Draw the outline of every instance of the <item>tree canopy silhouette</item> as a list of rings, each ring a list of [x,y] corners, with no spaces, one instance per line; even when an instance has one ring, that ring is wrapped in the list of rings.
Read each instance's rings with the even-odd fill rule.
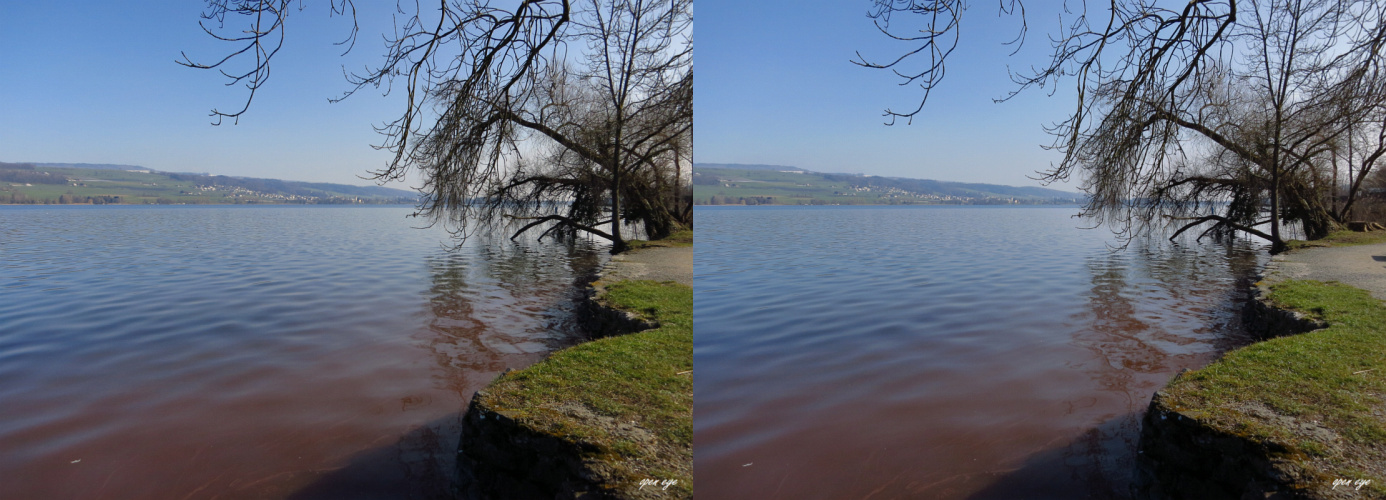
[[[1365,179],[1386,151],[1386,58],[1386,5],[1376,0],[1115,0],[1099,4],[1080,1],[1067,10],[1059,32],[1051,35],[1051,58],[1030,73],[1013,75],[1019,91],[1072,79],[1078,100],[1072,114],[1047,128],[1064,159],[1040,175],[1044,181],[1066,181],[1077,171],[1089,198],[1081,213],[1127,236],[1170,225],[1177,234],[1201,226],[1205,235],[1251,234],[1270,241],[1272,253],[1285,249],[1282,222],[1298,223],[1308,239],[1321,238],[1345,221]],[[925,90],[918,106],[906,112],[886,111],[892,119],[916,117],[942,78],[968,5],[965,0],[877,0],[871,16],[882,33],[909,45],[903,55],[883,61],[856,60],[859,65],[890,70]],[[1000,0],[1001,13],[1025,17],[1023,1]]]
[[[627,219],[642,224],[648,236],[658,238],[691,221],[691,213],[678,209],[680,164],[691,155],[692,111],[692,0],[519,0],[500,8],[485,0],[442,1],[433,11],[401,1],[394,33],[387,35],[385,61],[367,72],[348,75],[350,88],[338,101],[364,88],[401,88],[408,95],[402,115],[377,129],[385,137],[379,147],[395,154],[389,164],[371,175],[380,182],[403,179],[411,170],[423,174],[422,199],[416,212],[463,238],[476,228],[506,225],[519,228],[514,234],[545,226],[541,236],[571,236],[582,232],[612,240],[614,253],[626,249],[622,226]],[[250,90],[245,105],[235,112],[212,111],[217,120],[241,118],[270,74],[270,63],[283,44],[285,22],[294,9],[292,0],[209,0],[201,22],[205,32],[236,47],[230,54],[214,62],[198,63],[185,55],[182,65],[222,71],[231,85],[242,84]],[[353,0],[329,0],[333,14],[351,16],[354,26],[343,44],[354,45],[358,30]]]

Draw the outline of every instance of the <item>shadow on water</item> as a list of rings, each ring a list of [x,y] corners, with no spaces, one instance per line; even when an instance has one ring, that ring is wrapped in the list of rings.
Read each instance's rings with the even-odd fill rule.
[[[472,252],[454,250],[442,252],[426,259],[432,283],[426,293],[426,328],[414,335],[417,345],[426,349],[433,360],[435,384],[439,389],[457,394],[463,410],[472,395],[506,369],[518,369],[543,359],[549,352],[575,344],[582,338],[576,315],[582,291],[575,285],[590,279],[602,263],[599,251],[588,245],[569,243],[565,245],[486,245]],[[287,497],[295,500],[340,499],[485,499],[470,486],[460,483],[456,458],[464,412],[455,411],[411,430],[391,443],[359,452],[343,467],[320,474],[311,483]],[[433,402],[400,399],[401,411],[413,405],[427,406]]]
[[[1005,472],[1003,477],[983,489],[969,496],[969,500],[998,500],[1018,498],[1052,498],[1106,500],[1127,499],[1132,497],[1130,487],[1134,464],[1134,450],[1139,433],[1139,413],[1115,417],[1087,430],[1064,446],[1043,451],[1028,457],[1019,468]]]
[[[461,413],[454,413],[414,429],[390,445],[364,451],[353,456],[346,466],[323,474],[306,487],[288,496],[290,500],[379,499],[387,498],[394,499],[426,500],[459,498],[454,492],[459,486],[456,478],[455,463],[456,436],[460,434]],[[465,495],[460,498],[476,499],[481,497]]]
[[[1028,457],[1017,469],[1000,473],[1003,477],[967,498],[977,500],[1015,498],[1019,495],[1034,498],[1131,499],[1141,424],[1150,396],[1182,369],[1198,369],[1223,353],[1255,341],[1242,325],[1241,313],[1249,297],[1248,290],[1264,260],[1257,249],[1244,245],[1228,245],[1143,247],[1087,259],[1092,284],[1085,312],[1078,313],[1071,343],[1091,353],[1089,358],[1069,366],[1085,373],[1098,391],[1097,398],[1106,403],[1091,407],[1096,424],[1082,430],[1065,445],[1043,450]],[[1160,309],[1162,301],[1190,305],[1186,308]],[[1231,281],[1213,282],[1211,276],[1233,276]]]

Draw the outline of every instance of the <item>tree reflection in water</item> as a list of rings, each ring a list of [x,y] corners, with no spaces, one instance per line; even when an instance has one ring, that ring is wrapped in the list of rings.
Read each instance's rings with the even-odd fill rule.
[[[443,250],[425,259],[432,283],[422,295],[427,299],[426,329],[415,334],[416,341],[430,352],[437,367],[433,376],[437,388],[457,395],[462,404],[504,370],[521,368],[541,359],[550,352],[576,343],[581,337],[575,317],[580,291],[574,284],[591,277],[602,263],[603,250],[585,239],[560,244],[523,241],[516,243],[478,238],[459,248]],[[463,406],[456,412],[433,420],[408,432],[393,443],[356,454],[347,467],[327,473],[290,497],[296,499],[373,498],[411,498],[416,499],[475,498],[478,494],[457,483],[456,457]],[[400,399],[401,408],[433,404],[414,395]]]
[[[1010,486],[1064,483],[1083,485],[1091,498],[1128,498],[1142,418],[1151,395],[1182,369],[1198,369],[1226,351],[1252,342],[1241,323],[1241,312],[1248,297],[1247,290],[1263,262],[1263,250],[1244,241],[1221,244],[1171,244],[1162,239],[1134,241],[1127,250],[1089,257],[1085,263],[1092,279],[1086,310],[1076,315],[1072,344],[1091,353],[1087,358],[1070,361],[1069,368],[1088,374],[1098,392],[1092,398],[1067,402],[1068,414],[1079,414],[1096,423],[1060,449],[1043,452],[1027,460],[1025,466],[988,490],[1000,494],[1017,491]],[[985,492],[973,498],[989,497]]]
[[[426,259],[433,281],[427,295],[432,315],[424,340],[441,370],[435,375],[440,385],[467,397],[505,369],[523,367],[543,358],[547,353],[574,344],[580,335],[574,318],[579,291],[575,283],[593,274],[601,262],[599,251],[588,241],[579,241],[562,244],[487,244],[468,252],[443,252]]]

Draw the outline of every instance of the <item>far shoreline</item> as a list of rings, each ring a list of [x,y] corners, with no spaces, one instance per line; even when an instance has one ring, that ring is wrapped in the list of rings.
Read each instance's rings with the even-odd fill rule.
[[[695,204],[694,208],[725,207],[736,207],[743,208],[752,207],[756,208],[767,207],[811,207],[815,208],[824,207],[897,207],[901,208],[930,207],[975,208],[1013,208],[1038,207],[1061,208],[1065,207],[1072,208],[1080,207],[1081,205],[1072,203],[1066,204],[866,204],[822,204],[818,205],[808,204],[759,204],[755,205],[737,204],[720,204],[716,205],[704,204]]]
[[[19,204],[11,203],[0,203],[0,207],[95,207],[161,207],[184,206],[207,207],[256,206],[281,206],[350,207],[411,207],[415,205],[404,203],[344,203],[340,204],[326,203],[246,203],[242,204],[228,203],[217,203],[195,204],[182,203],[168,204],[144,203],[113,203],[109,204],[79,203],[58,204],[30,203]]]

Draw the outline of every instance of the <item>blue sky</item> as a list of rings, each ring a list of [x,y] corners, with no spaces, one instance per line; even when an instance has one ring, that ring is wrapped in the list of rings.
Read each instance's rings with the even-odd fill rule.
[[[60,0],[36,2],[4,0],[0,10],[0,161],[133,164],[163,170],[368,185],[356,176],[384,166],[390,156],[369,147],[380,140],[371,127],[400,114],[400,100],[367,91],[335,105],[326,101],[347,89],[341,66],[357,68],[380,59],[383,52],[380,36],[389,26],[389,15],[361,15],[362,35],[350,56],[339,57],[344,48],[331,45],[346,36],[351,26],[348,19],[329,18],[325,2],[307,2],[308,10],[291,14],[285,49],[276,57],[268,86],[260,90],[248,114],[236,125],[211,126],[210,109],[239,109],[247,95],[243,87],[224,87],[225,79],[213,72],[175,65],[181,50],[200,60],[214,60],[230,52],[232,45],[215,42],[198,28],[197,21],[205,3],[191,0],[130,2]]]
[[[1066,116],[1074,104],[1070,85],[1060,84],[1058,93],[1050,97],[1047,89],[1033,89],[1004,104],[991,102],[1015,88],[1008,75],[1007,64],[1019,70],[1048,59],[1046,30],[1058,25],[1057,12],[1036,12],[1041,6],[1029,5],[1030,34],[1020,54],[1008,56],[1016,47],[1002,45],[1015,36],[1020,25],[1017,18],[998,17],[995,2],[975,2],[965,14],[960,48],[950,58],[945,82],[934,91],[922,114],[910,125],[884,126],[884,109],[913,109],[923,92],[916,86],[900,87],[898,78],[886,71],[863,68],[850,63],[858,50],[869,58],[884,59],[901,54],[909,47],[880,35],[866,15],[872,3],[868,0],[761,0],[754,2],[697,0],[695,40],[695,161],[701,163],[754,163],[788,165],[814,170],[1014,185],[1040,185],[1027,177],[1061,159],[1057,153],[1041,149],[1052,141],[1042,127]],[[1075,190],[1076,183],[1051,187]]]
[[[203,1],[165,0],[139,3],[66,0],[27,2],[5,0],[0,6],[0,153],[0,161],[123,163],[165,170],[360,184],[370,183],[356,177],[386,164],[390,155],[369,148],[380,140],[371,127],[399,115],[399,98],[366,91],[336,105],[326,101],[347,89],[341,67],[358,68],[379,60],[383,52],[379,36],[390,29],[390,2],[360,2],[362,34],[355,49],[345,58],[333,43],[348,33],[348,20],[328,17],[325,2],[307,2],[308,11],[292,12],[285,49],[276,58],[271,79],[238,125],[210,126],[209,109],[236,109],[246,96],[243,88],[226,86],[219,75],[173,64],[182,50],[203,61],[226,54],[231,46],[210,40],[196,25]],[[964,20],[962,45],[950,61],[949,76],[914,124],[885,127],[881,111],[914,106],[919,89],[901,86],[888,72],[850,65],[855,50],[882,60],[907,48],[878,34],[865,16],[870,0],[749,1],[699,0],[696,5],[695,158],[697,162],[786,164],[817,170],[1035,186],[1026,176],[1058,159],[1038,146],[1051,140],[1040,127],[1064,116],[1073,101],[1063,92],[1054,97],[1031,91],[1006,104],[990,102],[1013,88],[1007,76],[1007,63],[1022,68],[1045,57],[1044,29],[1058,19],[1031,11],[1031,36],[1022,55],[1007,57],[1017,20],[997,17],[992,2],[977,2]]]

